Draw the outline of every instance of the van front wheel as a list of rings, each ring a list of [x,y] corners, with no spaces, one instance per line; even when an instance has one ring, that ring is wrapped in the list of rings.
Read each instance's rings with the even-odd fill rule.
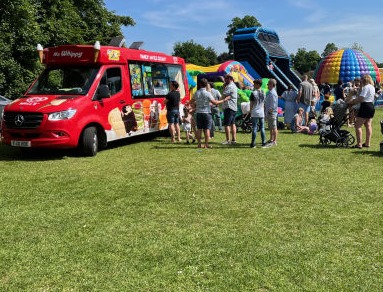
[[[98,140],[97,131],[96,127],[89,127],[84,130],[82,137],[82,151],[83,155],[88,156],[94,156],[97,154],[99,145],[98,144]]]

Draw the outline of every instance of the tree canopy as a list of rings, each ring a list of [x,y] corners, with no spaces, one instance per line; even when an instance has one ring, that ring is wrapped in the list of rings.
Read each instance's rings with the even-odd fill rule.
[[[132,26],[136,24],[131,17],[118,15],[113,11],[107,11],[103,0],[2,0],[0,4],[0,67],[0,94],[13,98],[17,97],[25,91],[43,67],[39,62],[35,47],[39,43],[46,47],[67,44],[92,44],[97,40],[106,45],[113,37],[121,35],[121,26]],[[262,26],[256,17],[247,15],[242,18],[238,17],[233,18],[230,24],[224,40],[228,46],[228,52],[224,52],[218,56],[212,47],[204,47],[193,40],[174,43],[173,54],[184,58],[187,62],[202,66],[214,65],[234,58],[232,41],[234,33],[237,29],[258,26]],[[296,54],[291,55],[293,66],[299,73],[304,74],[314,70],[321,59],[339,48],[333,43],[328,43],[320,56],[316,51],[308,51],[304,48],[299,48]],[[361,44],[353,43],[352,48],[362,50]]]
[[[37,43],[41,43],[44,47],[65,44],[91,44],[98,40],[106,45],[112,37],[121,35],[121,26],[135,25],[133,18],[126,16],[120,16],[106,9],[103,0],[2,0],[0,4],[0,56],[0,93],[9,97],[17,97],[24,92],[42,68],[38,61],[36,50]]]
[[[194,42],[194,40],[190,40],[185,42],[178,42],[174,45],[173,50],[173,55],[184,58],[186,63],[190,63],[201,66],[209,66],[214,65],[218,63],[217,55],[214,49],[210,46],[205,48],[201,45]]]
[[[338,47],[333,43],[328,43],[325,48],[322,54],[321,55],[322,58],[326,57],[328,55],[333,52],[337,51],[338,49]]]
[[[301,74],[304,74],[309,72],[315,70],[317,66],[321,59],[321,57],[317,51],[309,51],[309,52],[304,48],[299,48],[297,53],[296,54],[292,56],[293,63],[293,67]]]
[[[229,30],[226,33],[225,43],[228,44],[228,52],[230,56],[233,56],[233,43],[232,45],[233,36],[236,30],[242,28],[246,28],[258,26],[262,26],[260,22],[258,21],[256,17],[247,15],[242,18],[236,17],[232,19],[232,23],[228,25]]]

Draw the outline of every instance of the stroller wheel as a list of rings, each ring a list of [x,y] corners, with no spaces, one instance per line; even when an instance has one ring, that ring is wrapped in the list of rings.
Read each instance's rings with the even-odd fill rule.
[[[349,146],[353,145],[355,141],[355,137],[351,134],[349,134],[346,139],[347,139],[347,142],[348,146]]]
[[[344,143],[343,140],[337,140],[336,145],[336,147],[341,148],[339,147],[344,147]]]
[[[321,135],[320,136],[320,144],[324,145],[328,145],[332,142],[331,141]]]
[[[252,131],[252,127],[250,126],[246,126],[244,130],[245,133],[251,133]]]

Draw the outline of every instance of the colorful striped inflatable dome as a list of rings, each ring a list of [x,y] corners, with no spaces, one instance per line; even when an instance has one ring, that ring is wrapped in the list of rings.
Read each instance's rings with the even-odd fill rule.
[[[367,74],[371,75],[373,80],[380,83],[380,77],[379,70],[375,62],[367,53],[352,49],[342,49],[331,53],[323,59],[321,61],[318,65],[314,74],[315,81],[319,84],[323,83],[336,84],[340,79],[344,82],[348,82]]]

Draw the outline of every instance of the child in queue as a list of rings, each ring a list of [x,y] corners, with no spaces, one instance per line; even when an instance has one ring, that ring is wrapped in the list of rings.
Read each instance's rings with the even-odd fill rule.
[[[184,114],[182,118],[182,124],[183,128],[186,133],[186,144],[190,144],[190,141],[191,139],[193,144],[195,141],[195,139],[192,133],[193,123],[192,106],[191,108],[190,102],[186,102],[183,110]]]

